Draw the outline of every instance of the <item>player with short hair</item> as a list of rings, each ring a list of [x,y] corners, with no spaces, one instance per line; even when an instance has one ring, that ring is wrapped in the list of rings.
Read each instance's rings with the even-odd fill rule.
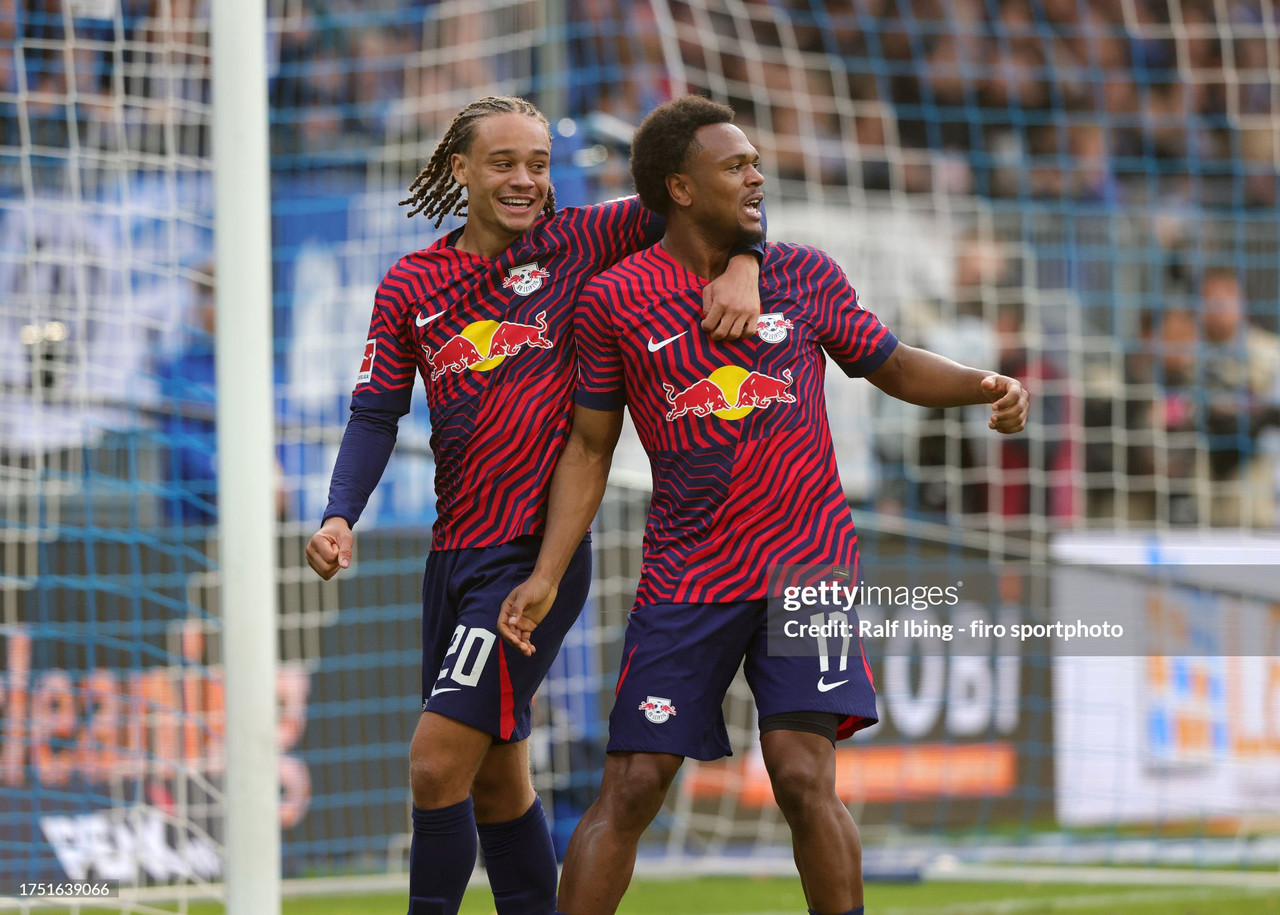
[[[574,299],[590,277],[662,236],[662,222],[633,198],[556,212],[549,170],[551,139],[547,118],[523,98],[480,98],[459,112],[404,202],[438,223],[449,213],[466,214],[465,226],[398,260],[379,285],[348,424],[334,468],[324,522],[307,547],[307,561],[325,580],[350,564],[354,526],[388,462],[400,417],[409,411],[416,368],[423,379],[432,420],[431,444],[436,463],[437,515],[423,585],[422,709],[410,750],[414,834],[410,857],[410,915],[456,914],[476,859],[477,830],[499,914],[553,913],[557,870],[549,829],[529,776],[530,701],[560,643],[584,603],[590,576],[590,547],[582,536],[572,550],[545,657],[530,660],[496,637],[494,610],[515,584],[529,575],[539,547],[550,475],[568,432],[575,367],[572,333]],[[758,264],[755,253],[735,258],[734,275],[706,297],[705,328],[716,338],[753,333],[758,315]]]
[[[720,706],[740,662],[758,705],[762,752],[777,801],[792,830],[794,853],[811,913],[861,915],[861,848],[855,824],[835,792],[835,742],[877,720],[873,684],[858,640],[853,658],[797,657],[769,648],[769,570],[814,566],[856,582],[857,538],[838,475],[823,395],[824,351],[850,376],[863,376],[893,396],[921,405],[943,407],[992,402],[991,428],[1008,434],[1023,429],[1029,399],[1016,379],[965,367],[899,341],[867,310],[830,256],[807,246],[768,243],[761,267],[762,317],[758,336],[721,343],[695,333],[699,291],[724,269],[729,250],[746,238],[759,239],[763,178],[757,169],[758,153],[732,121],[732,108],[688,96],[659,106],[646,118],[633,140],[632,172],[643,203],[668,219],[662,243],[629,257],[588,283],[578,302],[576,331],[581,375],[570,437],[553,476],[546,531],[534,574],[504,602],[498,629],[526,653],[545,650],[538,621],[555,619],[554,597],[569,558],[600,503],[626,405],[651,461],[654,482],[640,583],[626,632],[601,793],[572,835],[560,889],[560,911],[572,915],[613,913],[630,880],[639,838],[658,810],[684,758],[715,759],[731,752]]]

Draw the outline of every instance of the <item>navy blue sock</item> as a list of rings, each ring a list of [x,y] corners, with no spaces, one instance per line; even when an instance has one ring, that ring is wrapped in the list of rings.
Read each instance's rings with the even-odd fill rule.
[[[460,803],[439,809],[424,810],[414,807],[412,812],[413,834],[410,855],[410,902],[409,915],[455,915],[458,911],[476,861],[477,837],[472,801],[470,797]]]
[[[842,913],[838,913],[838,915],[864,915],[864,906],[859,906]],[[810,908],[808,911],[809,915],[819,915]]]
[[[508,822],[478,825],[480,845],[498,915],[554,915],[556,902],[557,868],[553,844],[540,799],[536,798],[523,816]]]

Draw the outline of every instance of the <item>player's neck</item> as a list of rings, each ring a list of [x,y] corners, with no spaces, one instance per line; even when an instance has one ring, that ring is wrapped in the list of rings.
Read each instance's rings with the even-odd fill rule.
[[[666,253],[691,272],[710,281],[718,278],[727,268],[730,257],[730,247],[715,245],[684,220],[673,218],[669,222],[661,244]]]
[[[454,245],[457,250],[491,259],[499,258],[519,237],[521,233],[513,233],[494,230],[490,227],[468,220]]]

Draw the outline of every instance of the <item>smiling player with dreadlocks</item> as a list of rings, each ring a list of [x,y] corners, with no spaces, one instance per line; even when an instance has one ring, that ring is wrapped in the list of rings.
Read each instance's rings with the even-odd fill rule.
[[[531,573],[543,532],[548,483],[568,433],[576,368],[572,335],[573,301],[591,277],[662,237],[665,223],[633,198],[556,212],[549,170],[551,136],[546,118],[530,102],[514,98],[483,98],[460,111],[403,203],[439,224],[449,214],[466,215],[464,226],[396,262],[380,285],[322,526],[307,545],[307,562],[326,580],[350,564],[354,526],[390,458],[399,419],[409,411],[415,370],[422,374],[431,416],[438,514],[423,583],[422,713],[410,749],[414,833],[410,859],[410,915],[456,914],[475,861],[477,832],[499,915],[534,915],[555,912],[556,862],[543,811],[529,779],[530,701],[585,599],[590,575],[589,543],[579,543],[554,605],[538,634],[540,651],[528,658],[496,637],[496,610],[509,591]],[[736,339],[754,333],[759,312],[758,260],[763,244],[745,250],[722,280],[706,288],[704,329],[715,339]]]

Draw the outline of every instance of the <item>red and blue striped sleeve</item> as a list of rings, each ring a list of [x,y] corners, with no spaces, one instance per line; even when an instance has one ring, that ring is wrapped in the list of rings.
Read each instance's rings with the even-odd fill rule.
[[[660,241],[665,232],[666,224],[664,217],[645,207],[635,195],[566,211],[561,225],[573,249],[583,252],[596,267],[607,269],[623,259]],[[752,253],[763,260],[765,244],[763,240],[734,249],[733,254]]]
[[[606,269],[626,257],[654,244],[661,239],[665,231],[665,219],[644,207],[637,196],[629,196],[589,206],[565,210],[565,218],[559,225],[566,234],[569,247],[585,255],[597,269]]]
[[[323,521],[335,516],[345,518],[352,527],[357,522],[385,470],[396,441],[399,418],[409,413],[416,365],[413,353],[406,343],[411,282],[402,260],[389,271],[377,291],[367,339],[351,402],[351,413],[334,466]]]
[[[612,288],[599,278],[587,284],[577,300],[575,308],[575,339],[579,371],[579,379],[574,402],[587,408],[601,410],[621,410],[626,404],[625,383],[622,356],[613,317],[616,308],[613,302]]]
[[[879,320],[874,314],[861,306],[858,295],[842,270],[829,255],[816,249],[797,247],[797,262],[792,267],[807,298],[812,302],[814,327],[822,346],[849,377],[864,377],[877,369],[886,361],[898,344],[897,338]]]
[[[416,291],[416,278],[406,259],[402,258],[388,272],[378,287],[364,353],[353,394],[384,393],[413,387],[417,364],[409,314],[411,306],[420,298]]]

